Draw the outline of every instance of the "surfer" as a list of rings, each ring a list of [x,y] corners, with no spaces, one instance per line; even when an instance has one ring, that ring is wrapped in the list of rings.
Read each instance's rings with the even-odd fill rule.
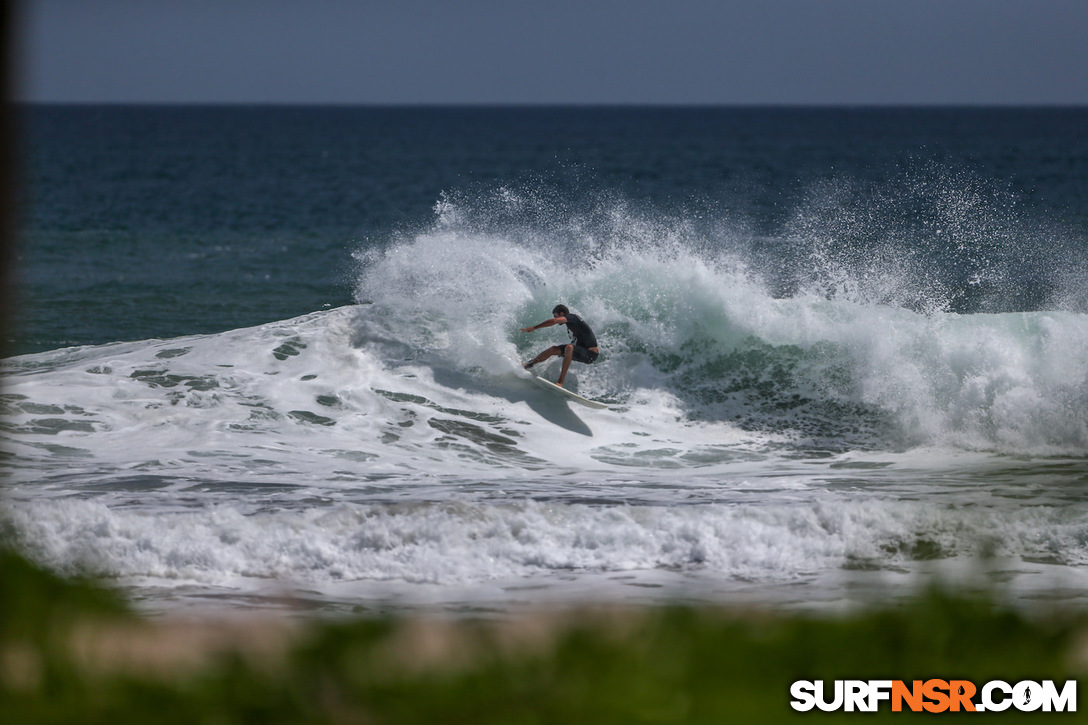
[[[527,333],[541,328],[565,324],[572,339],[571,343],[552,346],[522,367],[529,369],[535,365],[554,356],[563,356],[563,362],[557,385],[562,387],[572,360],[587,364],[593,363],[599,357],[599,350],[596,338],[590,327],[578,315],[571,313],[567,307],[561,304],[552,309],[553,317],[534,326],[522,328],[520,332]]]

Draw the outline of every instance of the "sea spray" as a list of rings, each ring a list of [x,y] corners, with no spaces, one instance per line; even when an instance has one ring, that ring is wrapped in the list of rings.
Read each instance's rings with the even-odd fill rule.
[[[650,217],[606,197],[590,208],[565,209],[532,195],[527,200],[504,188],[480,204],[485,212],[444,198],[435,227],[398,240],[363,263],[357,296],[416,350],[439,364],[497,374],[513,359],[528,357],[545,342],[517,334],[517,328],[538,321],[558,300],[569,304],[593,322],[606,353],[593,367],[576,367],[582,386],[622,402],[659,390],[672,398],[686,421],[722,421],[752,431],[791,435],[798,444],[831,450],[901,448],[939,443],[970,449],[1050,453],[1088,449],[1082,406],[1088,379],[1087,317],[1077,312],[1041,311],[967,314],[950,311],[949,280],[920,273],[937,242],[923,244],[916,255],[899,259],[889,245],[902,244],[910,226],[891,232],[890,211],[882,208],[881,255],[870,259],[861,252],[874,238],[857,234],[856,219],[837,222],[851,234],[826,239],[810,253],[823,261],[823,282],[799,288],[786,297],[776,294],[739,240],[704,238],[697,225],[665,215]],[[932,202],[941,227],[958,227],[961,240],[972,209],[988,204],[975,189],[957,189],[948,181],[918,190],[911,203]],[[978,233],[992,242],[996,229],[1007,246],[1015,243],[996,201]],[[834,243],[842,245],[833,265],[822,249]],[[961,241],[968,262],[979,251]],[[845,282],[827,284],[831,271]]]

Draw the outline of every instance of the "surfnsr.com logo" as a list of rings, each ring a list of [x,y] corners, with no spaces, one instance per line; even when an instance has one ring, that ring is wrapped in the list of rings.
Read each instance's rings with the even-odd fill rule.
[[[1001,712],[1011,708],[1024,712],[1076,712],[1077,681],[1069,680],[1059,687],[1054,681],[1023,681],[1013,684],[996,679],[978,687],[969,680],[913,680],[910,684],[900,680],[835,680],[831,687],[825,687],[824,681],[794,681],[790,689],[792,709],[804,712],[817,708],[822,711],[875,712],[885,703],[894,712],[904,711],[941,713],[946,712]]]

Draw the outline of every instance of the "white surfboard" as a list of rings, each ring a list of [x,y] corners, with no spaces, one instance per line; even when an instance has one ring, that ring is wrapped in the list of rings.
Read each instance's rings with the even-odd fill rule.
[[[578,403],[594,409],[608,409],[607,405],[603,403],[585,398],[537,375],[531,371],[528,371],[534,381],[546,388],[559,393]]]

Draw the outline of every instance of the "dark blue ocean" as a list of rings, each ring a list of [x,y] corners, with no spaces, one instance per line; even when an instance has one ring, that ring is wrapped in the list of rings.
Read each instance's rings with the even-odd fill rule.
[[[3,507],[26,550],[59,570],[89,569],[122,587],[152,612],[179,607],[281,607],[286,599],[322,610],[423,607],[497,612],[553,601],[698,601],[837,608],[908,595],[935,579],[992,589],[1014,601],[1084,602],[1088,589],[1088,108],[428,108],[25,106],[18,108],[23,186],[16,269],[17,317],[4,366],[2,463],[9,483]],[[569,386],[610,406],[601,412],[564,400],[524,379],[518,363],[566,337],[560,327],[523,335],[561,301],[591,323],[603,348],[598,363],[574,366]]]

